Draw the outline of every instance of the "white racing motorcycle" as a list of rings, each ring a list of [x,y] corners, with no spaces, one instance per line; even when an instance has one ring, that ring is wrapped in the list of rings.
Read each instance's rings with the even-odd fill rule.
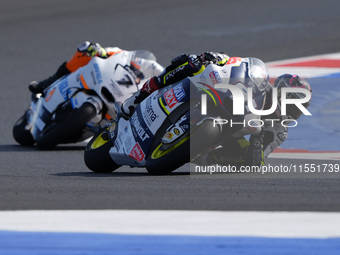
[[[127,120],[118,112],[117,117],[100,132],[93,137],[86,147],[84,155],[85,163],[89,169],[95,172],[111,172],[123,165],[134,167],[146,167],[150,174],[167,174],[198,156],[209,148],[214,148],[226,138],[237,132],[246,136],[250,127],[240,127],[240,125],[229,127],[214,122],[215,118],[232,119],[240,124],[248,115],[233,116],[233,95],[229,89],[217,88],[217,84],[230,84],[237,87],[244,92],[251,88],[256,109],[260,110],[264,108],[265,92],[268,87],[268,72],[263,62],[255,58],[231,58],[228,63],[221,67],[213,64],[208,65],[202,73],[193,77],[189,77],[154,92],[139,104],[132,116]],[[202,107],[201,98],[202,94],[211,95],[207,101],[207,115],[201,113]],[[245,113],[249,112],[245,105]]]
[[[59,144],[72,143],[83,141],[92,136],[102,128],[110,119],[115,117],[116,113],[113,105],[118,102],[123,102],[139,89],[143,84],[145,80],[162,72],[164,68],[156,62],[156,58],[151,52],[143,50],[136,51],[124,51],[117,53],[106,59],[95,57],[85,66],[70,74],[61,78],[52,84],[45,90],[43,94],[32,94],[31,104],[22,117],[18,119],[13,128],[13,135],[16,141],[21,145],[30,146],[36,144],[41,149],[47,149],[52,148]]]

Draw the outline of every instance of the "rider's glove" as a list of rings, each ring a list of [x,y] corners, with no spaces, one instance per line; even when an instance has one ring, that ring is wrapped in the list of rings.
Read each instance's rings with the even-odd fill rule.
[[[87,54],[92,57],[97,56],[101,57],[103,58],[107,56],[107,54],[106,50],[97,43],[93,44],[92,44],[88,47],[87,52]]]
[[[107,53],[105,49],[98,43],[91,43],[87,41],[86,41],[78,47],[78,51],[81,52],[83,52],[83,55],[86,55],[91,57],[98,56],[103,58],[107,57]]]
[[[168,68],[167,66],[167,70],[173,70],[186,63],[187,62],[192,68],[192,73],[196,73],[197,72],[201,69],[202,65],[201,61],[197,55],[192,55],[182,54],[172,60],[171,64]]]
[[[218,62],[218,55],[216,53],[212,52],[206,52],[202,54],[201,54],[199,58],[200,58],[201,63],[206,66],[212,63],[215,64],[219,63]]]
[[[208,52],[204,52],[206,53],[201,54],[199,58],[202,64],[206,66],[212,63],[218,65],[223,65],[228,61],[229,57],[227,54],[220,52],[222,53]]]

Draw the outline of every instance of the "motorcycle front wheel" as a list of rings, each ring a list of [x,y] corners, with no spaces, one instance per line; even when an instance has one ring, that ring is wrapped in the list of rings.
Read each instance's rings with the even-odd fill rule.
[[[105,129],[96,135],[90,140],[85,149],[84,156],[84,160],[87,167],[92,171],[98,173],[110,173],[120,167],[120,166],[115,163],[112,159],[109,154],[109,150],[113,147],[112,141],[108,138],[108,134],[107,129]]]
[[[190,162],[191,159],[206,149],[206,147],[214,143],[216,139],[219,135],[221,130],[216,126],[215,128],[211,119],[208,119],[203,122],[193,130],[185,134],[176,141],[171,144],[162,144],[162,137],[166,134],[168,128],[175,123],[190,111],[189,115],[194,116],[200,113],[200,111],[191,107],[189,103],[185,103],[169,115],[157,132],[151,146],[151,148],[146,159],[146,168],[149,173],[155,175],[163,175],[168,174],[180,167],[186,163]]]
[[[14,125],[13,130],[13,136],[16,141],[17,142],[22,145],[25,146],[30,146],[34,145],[35,141],[30,131],[26,129],[27,122],[27,118],[26,113],[27,115],[26,111],[25,114],[18,119]]]
[[[207,120],[202,123],[196,130],[183,136],[181,140],[174,144],[173,146],[169,147],[161,142],[161,138],[166,133],[160,134],[154,139],[157,139],[157,144],[151,151],[147,159],[146,164],[147,171],[151,174],[156,175],[161,175],[168,174],[188,162],[199,153],[207,149],[207,146],[214,144],[220,133],[219,128],[213,127],[213,124],[211,120]],[[200,139],[204,136],[204,140]]]

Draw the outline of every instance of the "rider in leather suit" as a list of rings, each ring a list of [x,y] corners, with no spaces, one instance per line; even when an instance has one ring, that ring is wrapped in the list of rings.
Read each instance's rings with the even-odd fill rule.
[[[72,58],[68,61],[63,63],[57,70],[55,74],[46,79],[39,82],[33,80],[29,85],[29,89],[33,94],[42,93],[49,86],[58,79],[75,71],[79,68],[88,64],[90,60],[94,57],[107,58],[116,54],[125,51],[117,47],[108,47],[104,48],[99,44],[86,41],[79,45],[76,52]],[[139,81],[145,77],[151,77],[162,72],[164,68],[155,61],[147,59],[138,58],[138,63],[136,63],[135,59],[131,59],[130,69],[134,72],[137,85]]]
[[[211,151],[200,158],[199,163],[204,165],[221,164],[225,165],[230,164],[238,166],[244,165],[259,166],[264,165],[264,160],[271,152],[282,144],[287,138],[287,134],[288,128],[281,125],[282,119],[292,119],[296,120],[303,114],[297,109],[292,109],[291,114],[287,108],[287,116],[282,116],[278,105],[278,109],[270,116],[264,116],[268,119],[281,119],[272,125],[271,122],[265,124],[260,133],[255,132],[251,134],[249,140],[241,135],[230,140],[224,141],[220,147]],[[228,62],[229,56],[223,53],[205,52],[199,56],[183,54],[172,60],[171,64],[165,69],[161,75],[153,77],[146,82],[140,91],[136,92],[133,96],[129,98],[122,104],[121,109],[124,115],[128,117],[132,115],[136,106],[154,91],[173,83],[177,82],[188,76],[190,77],[202,73],[206,66],[212,63],[222,66]],[[285,74],[277,78],[273,85],[279,89],[282,87],[302,87],[311,90],[310,86],[307,81],[296,75]],[[264,109],[271,107],[271,88],[267,92],[267,100]],[[300,96],[291,94],[292,99]],[[309,102],[304,105],[307,109]]]
[[[275,112],[267,116],[261,116],[265,123],[260,133],[255,135],[251,135],[249,141],[243,137],[239,137],[233,140],[224,141],[224,144],[229,146],[222,146],[206,154],[201,158],[199,163],[203,165],[210,165],[214,164],[225,165],[234,165],[239,167],[246,165],[255,165],[257,166],[264,165],[264,159],[287,139],[288,135],[288,129],[287,125],[291,122],[288,120],[297,120],[303,113],[294,105],[288,105],[286,115],[281,115],[280,103],[280,99],[279,97],[277,108]],[[310,85],[306,80],[297,75],[285,74],[275,79],[274,86],[280,91],[281,88],[286,87],[297,87],[307,89],[312,92]],[[269,109],[272,104],[272,90],[270,90],[266,98],[264,109]],[[288,98],[302,98],[303,96],[298,93],[288,93]],[[308,102],[303,104],[304,108],[309,108],[310,102],[309,100]],[[266,122],[265,119],[275,119],[275,122]],[[285,127],[280,123],[284,120],[285,122]]]

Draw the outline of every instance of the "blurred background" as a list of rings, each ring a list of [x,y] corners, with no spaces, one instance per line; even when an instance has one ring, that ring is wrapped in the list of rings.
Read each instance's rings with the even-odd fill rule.
[[[335,0],[288,0],[284,1],[274,0],[230,0],[226,1],[212,0],[208,1],[200,0],[180,0],[166,1],[146,0],[142,1],[134,0],[99,0],[95,1],[65,0],[51,1],[35,0],[1,0],[0,17],[0,61],[1,83],[0,104],[2,110],[0,139],[2,143],[12,143],[11,130],[13,123],[21,114],[29,102],[29,94],[27,87],[30,81],[43,79],[53,74],[62,62],[71,58],[79,44],[86,40],[99,43],[103,46],[117,46],[127,50],[140,49],[148,49],[154,53],[162,65],[167,66],[172,59],[181,53],[200,53],[206,51],[223,51],[233,56],[256,56],[265,61],[270,61],[339,51],[340,33],[339,29],[340,19],[338,12],[340,3]]]

